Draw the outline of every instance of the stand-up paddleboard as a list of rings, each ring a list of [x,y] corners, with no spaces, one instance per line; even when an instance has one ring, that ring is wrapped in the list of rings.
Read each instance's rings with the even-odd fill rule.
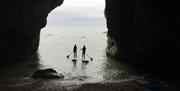
[[[87,63],[89,62],[89,60],[83,59],[82,58],[82,62]]]
[[[77,58],[72,58],[72,61],[77,61]]]

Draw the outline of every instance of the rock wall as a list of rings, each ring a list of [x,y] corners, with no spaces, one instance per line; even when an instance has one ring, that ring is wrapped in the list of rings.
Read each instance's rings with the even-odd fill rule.
[[[131,52],[132,51],[134,46],[133,42],[133,25],[134,21],[135,7],[135,0],[106,0],[106,2],[105,15],[107,20],[108,34],[109,41],[108,42],[110,46],[108,46],[108,49],[111,49],[111,47],[116,50],[110,51],[112,50],[108,50],[108,54],[109,54],[113,56],[117,56],[123,58],[130,58]],[[117,48],[114,47],[117,46]]]
[[[129,62],[134,64],[138,64],[138,66],[142,66],[152,68],[171,68],[178,67],[177,63],[179,58],[180,48],[180,40],[179,35],[180,25],[179,20],[180,22],[179,7],[180,7],[177,2],[176,0],[168,1],[146,0],[106,0],[106,4],[105,13],[107,21],[108,33],[109,40],[108,41],[107,54],[113,56],[117,56],[115,57],[121,58]]]
[[[58,6],[62,4],[63,0],[1,0],[0,3],[0,29],[0,52],[1,60],[0,58],[1,63],[6,62],[10,62],[14,61],[23,60],[32,54],[35,53],[38,47],[39,43],[39,37],[40,31],[46,24],[46,19],[48,15],[49,12]]]

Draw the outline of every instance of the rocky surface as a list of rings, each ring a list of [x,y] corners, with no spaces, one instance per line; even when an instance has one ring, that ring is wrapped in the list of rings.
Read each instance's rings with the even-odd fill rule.
[[[32,78],[36,79],[40,78],[38,79],[55,79],[64,78],[64,75],[63,75],[59,73],[56,72],[58,71],[53,70],[55,69],[50,68],[43,70],[39,70],[33,73]]]
[[[156,89],[149,89],[142,86],[132,81],[111,82],[93,83],[80,84],[76,82],[67,82],[63,83],[63,81],[55,80],[45,80],[40,79],[36,80],[30,80],[22,81],[18,83],[13,83],[6,85],[6,83],[1,83],[0,81],[0,91],[179,91],[179,86],[178,84],[170,83],[162,82],[164,83],[158,83],[160,86],[160,88]],[[67,85],[68,84],[70,85]]]
[[[179,24],[180,19],[179,17],[180,15],[176,12],[179,12],[179,6],[176,1],[167,1],[145,0],[106,0],[106,5],[105,12],[107,21],[108,33],[108,45],[107,49],[108,55],[114,56],[127,60],[132,64],[136,64],[139,66],[147,67],[148,69],[152,70],[152,69],[156,70],[160,69],[160,70],[165,72],[170,69],[173,71],[177,68],[179,64],[178,63],[179,58],[178,56],[180,53],[179,27],[180,23]]]
[[[46,24],[46,19],[50,11],[62,4],[63,0],[16,0],[1,0],[0,3],[0,29],[0,48],[1,62],[9,62],[10,63],[14,61],[20,60],[24,60],[24,58],[26,58],[32,55],[37,50],[39,43],[39,37],[40,31]]]

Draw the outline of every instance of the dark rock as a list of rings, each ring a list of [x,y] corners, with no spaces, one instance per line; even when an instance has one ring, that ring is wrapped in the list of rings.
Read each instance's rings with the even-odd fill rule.
[[[40,31],[42,28],[46,26],[46,19],[48,15],[53,9],[62,4],[63,0],[16,0],[1,0],[0,3],[0,29],[0,50],[1,59],[0,61],[3,65],[3,63],[7,62],[11,63],[15,61],[27,59],[29,57],[37,51],[39,45],[39,41]]]
[[[179,65],[180,45],[180,37],[179,39],[180,33],[179,34],[180,26],[180,18],[179,9],[180,7],[175,0],[171,1],[167,1],[147,0],[106,0],[106,2],[105,15],[107,20],[108,34],[108,41],[107,54],[111,56],[115,56],[122,59],[126,60],[126,62],[130,63],[133,65],[137,65],[137,67],[145,67],[150,70],[156,70],[160,72],[164,72],[165,73],[174,71],[176,73],[175,69],[179,69]]]
[[[55,79],[64,78],[64,75],[61,74],[56,72],[54,69],[48,68],[50,69],[41,70],[34,72],[34,75],[33,73],[32,78],[37,79],[37,78],[48,79]]]

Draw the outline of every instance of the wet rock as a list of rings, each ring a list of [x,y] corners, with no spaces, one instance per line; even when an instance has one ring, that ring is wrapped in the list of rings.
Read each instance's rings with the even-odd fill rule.
[[[58,71],[53,70],[55,69],[50,68],[43,70],[39,70],[35,72],[34,73],[32,76],[32,78],[36,79],[40,78],[45,79],[55,79],[64,78],[64,75],[63,75],[59,73],[56,72]]]

